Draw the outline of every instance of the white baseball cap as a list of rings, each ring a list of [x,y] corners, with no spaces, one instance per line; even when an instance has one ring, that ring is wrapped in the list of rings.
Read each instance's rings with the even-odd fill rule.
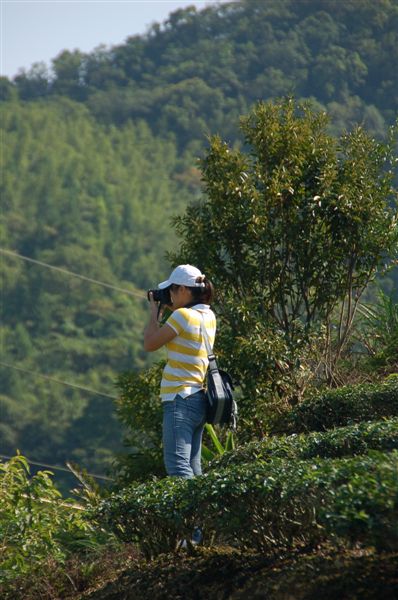
[[[188,264],[184,265],[180,265],[175,268],[167,280],[158,284],[158,289],[163,289],[168,287],[173,284],[179,285],[183,285],[189,287],[205,287],[204,281],[197,281],[198,277],[203,279],[205,277],[198,268]]]

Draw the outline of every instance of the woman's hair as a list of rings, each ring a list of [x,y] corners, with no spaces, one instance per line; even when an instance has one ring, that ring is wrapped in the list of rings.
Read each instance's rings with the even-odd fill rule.
[[[214,300],[214,288],[212,283],[204,276],[200,276],[196,279],[196,283],[203,283],[205,286],[198,286],[192,287],[187,288],[191,290],[193,301],[197,303],[211,304]]]

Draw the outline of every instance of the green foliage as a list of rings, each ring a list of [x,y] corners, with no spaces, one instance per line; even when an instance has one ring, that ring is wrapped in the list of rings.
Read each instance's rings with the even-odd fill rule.
[[[2,246],[26,256],[127,290],[131,295],[109,289],[9,256],[2,255],[2,362],[113,396],[116,375],[129,368],[136,369],[151,364],[142,347],[142,324],[146,314],[145,290],[160,281],[166,268],[163,253],[173,245],[168,222],[172,213],[186,204],[190,185],[183,180],[176,184],[175,175],[184,173],[184,160],[177,158],[174,142],[156,141],[144,123],[130,124],[119,130],[98,125],[84,107],[64,98],[44,103],[26,104],[14,102],[2,103],[2,142],[8,149],[0,154],[4,175],[1,185],[3,208],[1,216]],[[69,459],[78,462],[94,473],[103,474],[111,465],[113,451],[122,451],[122,431],[116,419],[112,399],[90,394],[2,366],[0,372],[3,394],[0,401],[2,444],[2,454],[13,455],[17,448],[33,460],[62,465]]]
[[[398,377],[389,377],[384,384],[364,384],[353,386],[346,386],[338,389],[328,390],[308,398],[288,412],[275,419],[272,428],[274,432],[294,433],[312,431],[320,431],[364,421],[369,421],[398,416]]]
[[[86,554],[98,550],[101,545],[113,543],[113,537],[98,528],[88,520],[85,508],[70,499],[64,500],[54,485],[49,471],[40,471],[31,477],[28,464],[23,456],[17,455],[8,462],[0,464],[0,525],[2,544],[0,556],[0,568],[3,582],[10,583],[18,577],[31,574],[51,558],[56,565],[62,565],[69,556],[80,553],[82,557]]]
[[[215,136],[201,165],[207,200],[189,206],[184,215],[175,219],[176,229],[182,240],[179,250],[171,255],[173,263],[190,262],[197,264],[215,284],[218,294],[218,311],[221,316],[221,332],[218,351],[242,385],[244,392],[241,402],[243,422],[257,420],[261,432],[266,400],[277,395],[298,400],[314,374],[314,363],[321,358],[323,364],[317,375],[328,379],[350,331],[358,300],[367,284],[374,276],[383,256],[394,256],[397,249],[396,204],[391,171],[384,171],[385,164],[393,161],[393,146],[378,143],[359,128],[337,140],[327,132],[327,115],[316,112],[309,106],[288,99],[273,103],[259,103],[248,116],[242,119],[242,128],[248,151],[234,150]],[[341,315],[336,336],[330,322],[333,311],[341,302]]]
[[[117,415],[125,427],[124,445],[130,448],[129,454],[117,457],[114,465],[117,471],[119,483],[127,483],[133,480],[142,480],[154,475],[164,475],[162,452],[162,410],[160,398],[160,384],[164,361],[154,364],[150,369],[137,373],[126,373],[121,375],[118,380],[118,387],[121,393],[116,403]]]
[[[235,449],[234,433],[230,430],[226,433],[224,445],[218,436],[215,428],[211,424],[205,423],[205,430],[209,437],[212,444],[212,448],[210,448],[203,443],[202,444],[202,457],[207,461],[213,460],[217,456],[222,456],[225,452],[229,452]]]
[[[380,139],[395,118],[396,12],[394,2],[328,2],[286,0],[282,3],[234,2],[197,11],[194,7],[173,13],[162,25],[155,24],[146,36],[135,36],[111,50],[101,47],[90,53],[64,51],[53,60],[53,73],[43,64],[34,64],[29,72],[21,72],[12,82],[2,77],[0,93],[2,104],[2,142],[8,151],[2,153],[2,244],[23,254],[135,291],[153,286],[167,267],[164,252],[175,247],[175,238],[170,234],[169,217],[182,212],[189,200],[200,198],[200,175],[193,158],[203,151],[206,132],[217,132],[234,145],[242,144],[235,123],[258,100],[293,93],[299,98],[312,98],[315,106],[331,115],[330,129],[339,132],[361,122]],[[110,292],[8,257],[2,260],[5,362],[49,375],[113,395],[115,373],[149,366],[140,344],[144,310],[138,299]],[[100,473],[111,464],[113,448],[120,451],[121,430],[114,417],[113,406],[102,399],[2,368],[1,429],[4,453],[13,454],[18,447],[33,459],[62,463],[71,458]],[[317,359],[317,333],[309,353],[288,344],[279,331],[249,316],[243,305],[236,303],[236,321],[247,320],[245,331],[218,336],[221,354],[237,356],[239,376],[247,388],[241,403],[245,431],[263,435],[268,404],[278,398],[299,399]],[[245,368],[250,356],[254,368]],[[252,375],[264,372],[262,381]],[[261,410],[251,409],[262,403]]]
[[[398,370],[398,303],[394,301],[393,296],[389,296],[379,289],[377,300],[375,304],[364,303],[359,307],[360,317],[360,322],[357,335],[361,344],[365,347],[370,356],[367,363],[369,369]]]
[[[292,547],[297,544],[315,545],[326,538],[332,543],[360,543],[376,546],[380,549],[395,549],[398,543],[397,516],[398,453],[394,450],[391,454],[375,453],[370,456],[331,460],[294,461],[278,459],[231,466],[191,480],[167,479],[139,486],[131,486],[105,500],[99,508],[99,517],[123,538],[136,540],[148,556],[174,549],[178,537],[185,537],[194,523],[201,522],[208,540],[228,541],[243,548],[254,548],[265,551]]]
[[[324,432],[314,432],[307,434],[292,434],[288,436],[268,436],[261,440],[246,444],[232,452],[225,452],[220,457],[213,459],[209,466],[210,469],[218,469],[237,464],[248,463],[259,460],[272,460],[276,458],[283,458],[291,460],[305,460],[315,458],[339,458],[363,454],[373,450],[388,451],[398,448],[398,416],[384,421],[366,422],[340,427]]]
[[[8,152],[2,152],[2,245],[28,256],[128,289],[133,294],[157,284],[167,267],[164,253],[177,248],[168,220],[195,200],[186,217],[189,240],[182,252],[198,264],[218,284],[220,325],[217,341],[220,358],[242,383],[240,441],[264,434],[273,411],[284,409],[285,400],[299,405],[279,422],[282,430],[295,431],[345,426],[345,430],[262,441],[219,459],[238,463],[188,482],[165,479],[127,488],[103,503],[101,512],[121,536],[138,541],[148,556],[174,548],[177,539],[189,536],[194,523],[203,522],[208,539],[269,551],[322,540],[360,542],[382,548],[397,548],[396,454],[377,454],[346,460],[313,460],[313,456],[335,456],[393,447],[396,439],[396,418],[384,423],[346,425],[397,414],[395,380],[381,389],[346,389],[300,403],[312,376],[324,376],[318,361],[326,343],[331,351],[325,366],[330,374],[350,332],[359,294],[380,263],[396,253],[396,209],[389,150],[370,137],[383,138],[396,117],[397,12],[395,2],[349,1],[286,0],[279,3],[242,1],[177,11],[165,22],[111,50],[100,48],[89,54],[65,51],[53,61],[54,76],[40,63],[11,82],[1,77],[2,141]],[[161,455],[161,406],[157,397],[161,365],[137,376],[137,371],[151,365],[140,343],[145,309],[139,299],[102,289],[9,257],[2,260],[4,362],[114,395],[114,375],[132,367],[134,374],[120,377],[117,408],[133,455],[116,460],[120,483],[163,473]],[[121,433],[109,398],[82,393],[5,367],[1,369],[3,393],[0,399],[2,452],[12,455],[18,446],[34,459],[57,463],[72,459],[102,473],[120,446]],[[49,569],[68,580],[64,565],[71,557],[81,561],[81,571],[91,572],[98,548],[115,544],[73,501],[63,501],[46,471],[30,477],[25,459],[17,457],[1,467],[1,561],[5,580],[26,576],[18,591],[29,588],[29,577]],[[396,360],[395,311],[390,299],[369,308],[362,322],[372,370],[392,371]],[[291,94],[310,99],[319,112],[287,102],[258,106],[241,124],[250,152],[245,153],[234,123],[258,100]],[[200,204],[200,173],[193,163],[209,131],[218,133],[202,166],[208,200]],[[351,129],[360,122],[371,134],[357,128],[337,139],[330,135]],[[340,308],[335,330],[328,320]],[[225,451],[225,440],[215,439],[218,452]],[[398,282],[396,268],[389,282]]]

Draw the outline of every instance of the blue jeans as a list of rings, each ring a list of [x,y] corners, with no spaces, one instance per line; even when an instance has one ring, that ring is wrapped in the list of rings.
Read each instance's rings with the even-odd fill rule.
[[[191,478],[202,473],[201,466],[201,444],[206,415],[206,400],[204,391],[201,390],[184,398],[177,395],[173,401],[163,402],[163,453],[166,470],[169,476],[177,476],[185,478]]]

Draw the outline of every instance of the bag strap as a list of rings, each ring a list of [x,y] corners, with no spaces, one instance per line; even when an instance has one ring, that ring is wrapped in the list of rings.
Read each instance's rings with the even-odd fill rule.
[[[219,373],[217,364],[216,359],[211,346],[204,322],[204,315],[198,311],[201,319],[200,322],[200,329],[204,339],[209,361],[209,371],[212,373]],[[232,408],[231,419],[229,425],[232,431],[236,431],[237,415],[237,406],[235,401],[232,397]],[[218,410],[223,406],[222,403],[219,403]]]
[[[209,370],[213,373],[218,372],[218,368],[215,356],[212,349],[206,328],[204,322],[204,315],[200,311],[196,311],[199,313],[201,321],[200,322],[200,328],[205,344],[209,362]]]

